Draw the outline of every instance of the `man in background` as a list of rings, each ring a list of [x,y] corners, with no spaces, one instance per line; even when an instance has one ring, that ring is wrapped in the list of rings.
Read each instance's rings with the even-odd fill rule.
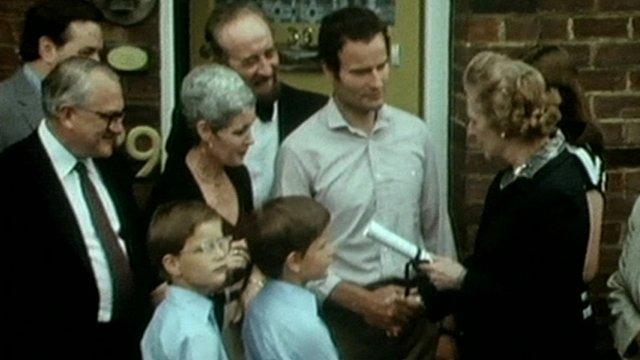
[[[11,77],[0,83],[0,152],[12,144],[26,137],[37,127],[44,116],[41,101],[41,81],[61,61],[72,56],[80,56],[99,60],[103,44],[102,32],[99,23],[102,18],[100,11],[89,2],[78,0],[51,0],[38,3],[26,12],[23,32],[21,36],[19,53],[23,64]]]
[[[206,52],[217,62],[230,67],[239,73],[251,87],[257,98],[256,112],[260,121],[255,121],[252,129],[255,142],[248,152],[245,161],[251,176],[254,201],[254,206],[259,207],[271,196],[274,179],[275,162],[280,143],[302,122],[327,102],[326,96],[294,88],[279,80],[279,69],[280,61],[268,20],[263,11],[251,2],[236,1],[228,4],[218,4],[212,12],[205,28]],[[167,167],[172,166],[172,161],[184,161],[184,155],[190,146],[188,133],[183,121],[174,120],[171,133],[167,142],[167,151],[169,155]]]

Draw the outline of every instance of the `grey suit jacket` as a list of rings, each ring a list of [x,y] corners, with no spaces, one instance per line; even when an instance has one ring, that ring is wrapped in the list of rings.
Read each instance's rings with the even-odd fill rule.
[[[619,269],[608,279],[608,286],[612,290],[609,296],[609,303],[614,321],[612,329],[615,345],[621,357],[631,359],[640,359],[640,352],[634,344],[634,339],[640,330],[640,198],[637,199],[628,221],[628,228],[622,253],[619,260]],[[635,354],[628,352],[635,349]]]
[[[0,153],[9,146],[25,138],[36,129],[39,123],[44,117],[41,101],[41,95],[38,91],[28,80],[21,66],[9,79],[0,83]]]

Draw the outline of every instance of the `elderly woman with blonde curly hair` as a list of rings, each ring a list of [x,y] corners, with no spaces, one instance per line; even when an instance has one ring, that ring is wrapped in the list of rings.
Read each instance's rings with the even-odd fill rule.
[[[456,316],[461,357],[483,359],[588,359],[594,357],[593,319],[583,276],[583,268],[589,235],[589,212],[585,192],[594,186],[579,159],[568,149],[563,134],[555,128],[561,116],[558,107],[560,99],[556,91],[547,89],[540,73],[529,65],[492,52],[482,52],[472,59],[464,72],[464,86],[467,97],[468,135],[487,158],[497,158],[507,163],[508,167],[497,174],[488,191],[472,255],[462,264],[447,258],[436,258],[434,262],[421,267],[438,291],[426,304],[438,297],[448,296],[452,301],[445,301]]]

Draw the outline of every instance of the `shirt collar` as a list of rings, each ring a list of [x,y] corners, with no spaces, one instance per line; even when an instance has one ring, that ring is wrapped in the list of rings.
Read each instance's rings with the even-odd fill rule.
[[[26,62],[23,66],[23,72],[25,76],[31,85],[33,85],[38,92],[39,94],[41,91],[41,85],[44,78],[33,66]]]
[[[169,293],[167,300],[177,304],[181,304],[189,308],[189,311],[198,317],[202,317],[204,320],[208,320],[210,315],[213,310],[214,302],[212,299],[194,291],[189,289],[174,285],[169,285]]]
[[[361,134],[362,130],[355,128],[349,124],[338,107],[333,97],[331,97],[328,103],[327,109],[328,113],[326,115],[328,118],[328,127],[333,130],[342,128],[346,128],[355,133]],[[378,110],[377,115],[376,123],[374,126],[373,133],[388,126],[389,120],[387,113],[387,105],[385,104]]]
[[[47,125],[47,120],[42,120],[38,128],[38,134],[46,151],[47,152],[56,172],[61,179],[68,175],[74,168],[78,160],[76,158],[72,153],[68,151],[60,141],[56,138]],[[89,170],[92,166],[88,163],[87,164],[86,164]],[[89,163],[92,159],[88,159]]]
[[[516,168],[513,168],[502,176],[500,183],[501,190],[521,177],[532,179],[534,175],[551,160],[560,154],[566,147],[566,143],[565,138],[561,131],[557,130],[555,134],[540,150],[535,153],[522,165]]]
[[[286,294],[282,297],[292,301],[294,305],[299,307],[301,306],[313,313],[317,313],[317,301],[315,295],[310,291],[304,287],[280,280],[270,279],[265,286],[265,288],[269,288],[279,293]]]

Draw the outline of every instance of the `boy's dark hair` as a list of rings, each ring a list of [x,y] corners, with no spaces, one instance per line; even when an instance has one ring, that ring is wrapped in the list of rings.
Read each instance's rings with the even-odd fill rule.
[[[157,266],[162,277],[166,280],[170,280],[168,273],[164,269],[162,262],[163,257],[168,254],[178,254],[183,248],[187,239],[193,235],[197,227],[205,222],[213,220],[218,220],[222,221],[220,216],[212,209],[204,203],[200,201],[175,201],[161,205],[154,213],[149,227],[148,236],[148,249],[152,262]]]
[[[387,53],[389,53],[389,45],[390,41],[386,24],[372,11],[368,9],[359,7],[347,7],[329,14],[323,18],[320,26],[318,41],[319,58],[332,73],[337,77],[340,69],[340,63],[339,54],[347,41],[361,41],[368,42],[374,38],[378,34],[382,33],[384,37]]]
[[[330,219],[330,214],[324,206],[311,198],[303,196],[289,196],[274,199],[265,203],[261,209],[256,211],[246,220],[245,227],[250,256],[252,260],[265,275],[272,278],[280,278],[286,259],[291,252],[297,251],[304,254],[312,242],[320,236],[329,223]]]
[[[270,22],[267,16],[261,8],[251,1],[244,0],[225,2],[218,1],[214,9],[211,13],[204,28],[205,45],[200,50],[201,56],[207,58],[211,57],[216,61],[223,64],[227,64],[228,56],[225,50],[219,42],[219,33],[222,28],[239,18],[241,16],[249,14],[258,16],[269,26]]]
[[[19,49],[20,57],[23,62],[28,62],[36,60],[40,58],[39,49],[39,40],[43,35],[49,38],[58,46],[62,46],[69,41],[69,25],[75,21],[87,21],[100,22],[103,18],[102,13],[91,3],[87,1],[75,0],[48,0],[40,2],[27,10]]]

